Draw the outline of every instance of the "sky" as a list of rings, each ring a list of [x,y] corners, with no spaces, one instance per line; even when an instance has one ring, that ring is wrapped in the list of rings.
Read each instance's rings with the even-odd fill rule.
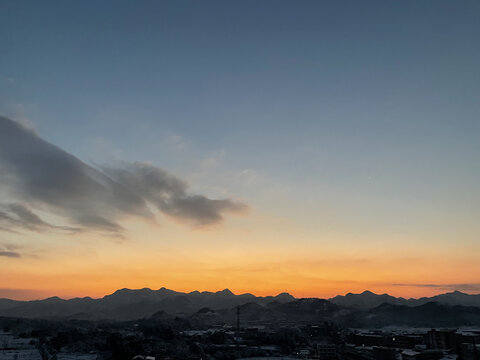
[[[87,296],[100,297],[121,288],[165,287],[180,291],[218,290],[269,295],[286,291],[298,297],[326,297],[365,290],[407,297],[427,296],[454,290],[480,294],[480,36],[480,5],[477,0],[335,1],[228,1],[19,1],[0,1],[0,297],[23,299]]]

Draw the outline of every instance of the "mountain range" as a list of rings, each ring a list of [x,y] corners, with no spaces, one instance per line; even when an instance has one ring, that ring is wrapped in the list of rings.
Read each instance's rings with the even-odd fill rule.
[[[358,294],[349,293],[343,296],[339,295],[328,300],[340,306],[366,310],[371,309],[383,304],[411,306],[419,306],[431,302],[436,302],[442,304],[451,305],[474,306],[480,307],[480,294],[467,294],[459,291],[455,291],[437,295],[430,297],[424,297],[416,299],[413,298],[407,299],[400,297],[396,297],[386,294],[376,294],[368,290]]]
[[[258,297],[248,293],[239,295],[235,295],[228,289],[216,292],[204,292],[194,291],[189,293],[179,292],[161,287],[158,291],[147,288],[135,290],[127,289],[120,289],[111,294],[98,299],[88,297],[65,300],[58,297],[53,297],[42,300],[26,301],[18,301],[7,299],[0,299],[0,316],[32,318],[66,318],[88,320],[108,319],[113,320],[132,320],[151,316],[159,311],[163,311],[170,314],[179,315],[191,314],[205,307],[214,309],[229,308],[248,303],[265,304],[273,302],[285,303],[296,299],[289,294],[284,293],[274,296]]]
[[[384,326],[393,324],[411,326],[433,326],[437,324],[445,326],[480,325],[480,295],[472,295],[456,291],[427,298],[409,299],[382,294],[375,294],[369,291],[358,294],[349,293],[343,296],[336,296],[330,299],[297,299],[286,292],[275,296],[259,297],[248,293],[236,295],[227,289],[216,292],[179,292],[163,288],[156,290],[146,288],[137,290],[123,289],[98,299],[88,297],[65,300],[57,297],[31,301],[18,301],[7,299],[0,299],[0,316],[8,317],[52,319],[106,320],[126,321],[147,318],[162,319],[176,317],[183,317],[194,323],[207,324],[235,323],[237,309],[239,305],[243,322],[250,324],[259,324],[263,322],[296,322],[333,321],[351,326]]]

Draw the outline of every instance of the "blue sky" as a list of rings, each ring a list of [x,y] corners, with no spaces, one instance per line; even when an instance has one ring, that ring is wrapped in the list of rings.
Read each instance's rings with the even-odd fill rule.
[[[175,159],[164,159],[155,144],[171,134],[181,136],[205,152],[226,151],[231,166],[266,171],[293,182],[315,177],[331,183],[349,182],[352,177],[385,176],[387,191],[394,191],[391,177],[403,174],[402,183],[406,192],[459,182],[471,187],[479,176],[476,164],[479,147],[478,96],[480,92],[478,2],[374,2],[304,2],[294,5],[289,1],[231,2],[61,2],[45,4],[21,1],[5,3],[2,20],[4,44],[2,95],[3,108],[14,113],[16,103],[45,138],[87,160],[97,156],[89,151],[92,138],[103,138],[115,147],[121,148],[129,159],[158,161],[161,166],[178,166]],[[425,182],[435,177],[432,185]]]
[[[317,234],[336,233],[387,238],[401,233],[422,245],[422,239],[437,238],[440,244],[473,246],[480,234],[477,222],[479,213],[480,97],[480,4],[475,1],[260,1],[7,1],[0,3],[0,113],[16,120],[30,122],[41,137],[93,165],[112,161],[147,161],[184,177],[192,188],[216,198],[226,194],[242,198],[254,210],[298,221],[298,227]]]

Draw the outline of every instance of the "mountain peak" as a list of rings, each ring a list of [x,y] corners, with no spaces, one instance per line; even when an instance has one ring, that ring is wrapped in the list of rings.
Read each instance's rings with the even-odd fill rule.
[[[288,312],[336,311],[337,307],[341,309],[349,308],[353,311],[396,312],[398,308],[408,312],[414,307],[419,314],[431,311],[439,313],[444,309],[454,312],[453,306],[458,305],[472,307],[467,311],[472,311],[480,317],[480,294],[466,294],[458,290],[428,298],[414,299],[408,300],[384,294],[379,295],[367,290],[362,293],[354,294],[350,293],[327,300],[314,298],[298,299],[287,293],[281,293],[275,296],[258,297],[250,294],[235,294],[227,288],[216,292],[202,292],[194,291],[190,293],[179,292],[164,288],[157,290],[152,290],[148,288],[138,289],[122,288],[111,294],[99,299],[83,298],[78,298],[63,300],[57,297],[42,300],[28,301],[0,300],[0,316],[31,317],[49,317],[53,316],[61,318],[131,320],[150,317],[156,313],[156,318],[161,320],[175,314],[192,314],[199,310],[204,309],[199,313],[212,314],[205,309],[210,308],[213,312],[220,311],[214,316],[220,316],[221,310],[245,305],[245,311],[257,312],[262,310]],[[51,306],[51,305],[64,304],[69,306]]]
[[[116,295],[128,293],[132,291],[131,289],[125,288],[121,288],[123,289],[119,289],[112,293],[111,295]]]
[[[282,292],[274,297],[274,299],[278,301],[278,300],[284,302],[296,300],[294,299],[296,298],[287,292]]]
[[[219,291],[216,293],[218,294],[231,296],[235,294],[232,292],[227,288],[223,289],[225,290]]]

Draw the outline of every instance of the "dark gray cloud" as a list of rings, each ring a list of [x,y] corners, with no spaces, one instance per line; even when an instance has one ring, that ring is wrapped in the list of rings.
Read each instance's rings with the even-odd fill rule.
[[[56,226],[48,223],[43,220],[28,207],[24,204],[18,203],[12,203],[14,204],[0,205],[0,225],[0,229],[8,229],[11,231],[16,228],[26,228],[30,230],[40,231],[51,230],[58,230],[70,232],[77,232],[82,231],[78,228],[63,226]]]
[[[16,214],[19,218],[20,219],[27,224],[31,224],[33,226],[49,226],[51,225],[42,220],[39,216],[34,213],[26,206],[22,204],[10,204],[8,207],[12,213]]]
[[[17,251],[19,250],[18,246],[17,246],[10,244],[6,244],[0,243],[0,257],[16,258],[20,258],[22,256],[20,252]]]
[[[8,251],[0,250],[0,257],[18,258],[21,257],[20,253],[12,251]]]
[[[229,199],[215,200],[210,199],[202,195],[189,195],[187,192],[188,187],[187,183],[163,170],[148,164],[139,163],[125,165],[123,168],[103,168],[103,171],[113,179],[139,194],[142,198],[146,199],[153,204],[161,211],[166,214],[179,220],[188,222],[197,225],[202,225],[209,224],[221,221],[225,212],[242,212],[246,210],[246,205],[240,202],[236,202]]]
[[[392,284],[395,286],[409,287],[432,288],[439,290],[456,291],[454,290],[463,291],[480,291],[480,283],[462,283],[440,284],[421,284],[415,283],[411,284],[405,283]]]
[[[246,208],[245,204],[228,199],[214,200],[202,195],[188,194],[188,183],[162,169],[143,163],[126,164],[119,168],[108,167],[101,169],[97,169],[84,163],[72,155],[40,138],[36,133],[5,117],[0,117],[0,184],[8,189],[9,195],[14,197],[14,203],[0,209],[0,229],[26,228],[31,229],[60,229],[73,231],[96,229],[111,233],[119,234],[124,230],[120,223],[123,216],[136,216],[152,219],[153,215],[150,210],[148,204],[153,204],[160,212],[181,221],[196,225],[206,225],[220,222],[226,212],[243,212]],[[55,226],[42,220],[33,210],[37,207],[64,217],[77,228]]]

